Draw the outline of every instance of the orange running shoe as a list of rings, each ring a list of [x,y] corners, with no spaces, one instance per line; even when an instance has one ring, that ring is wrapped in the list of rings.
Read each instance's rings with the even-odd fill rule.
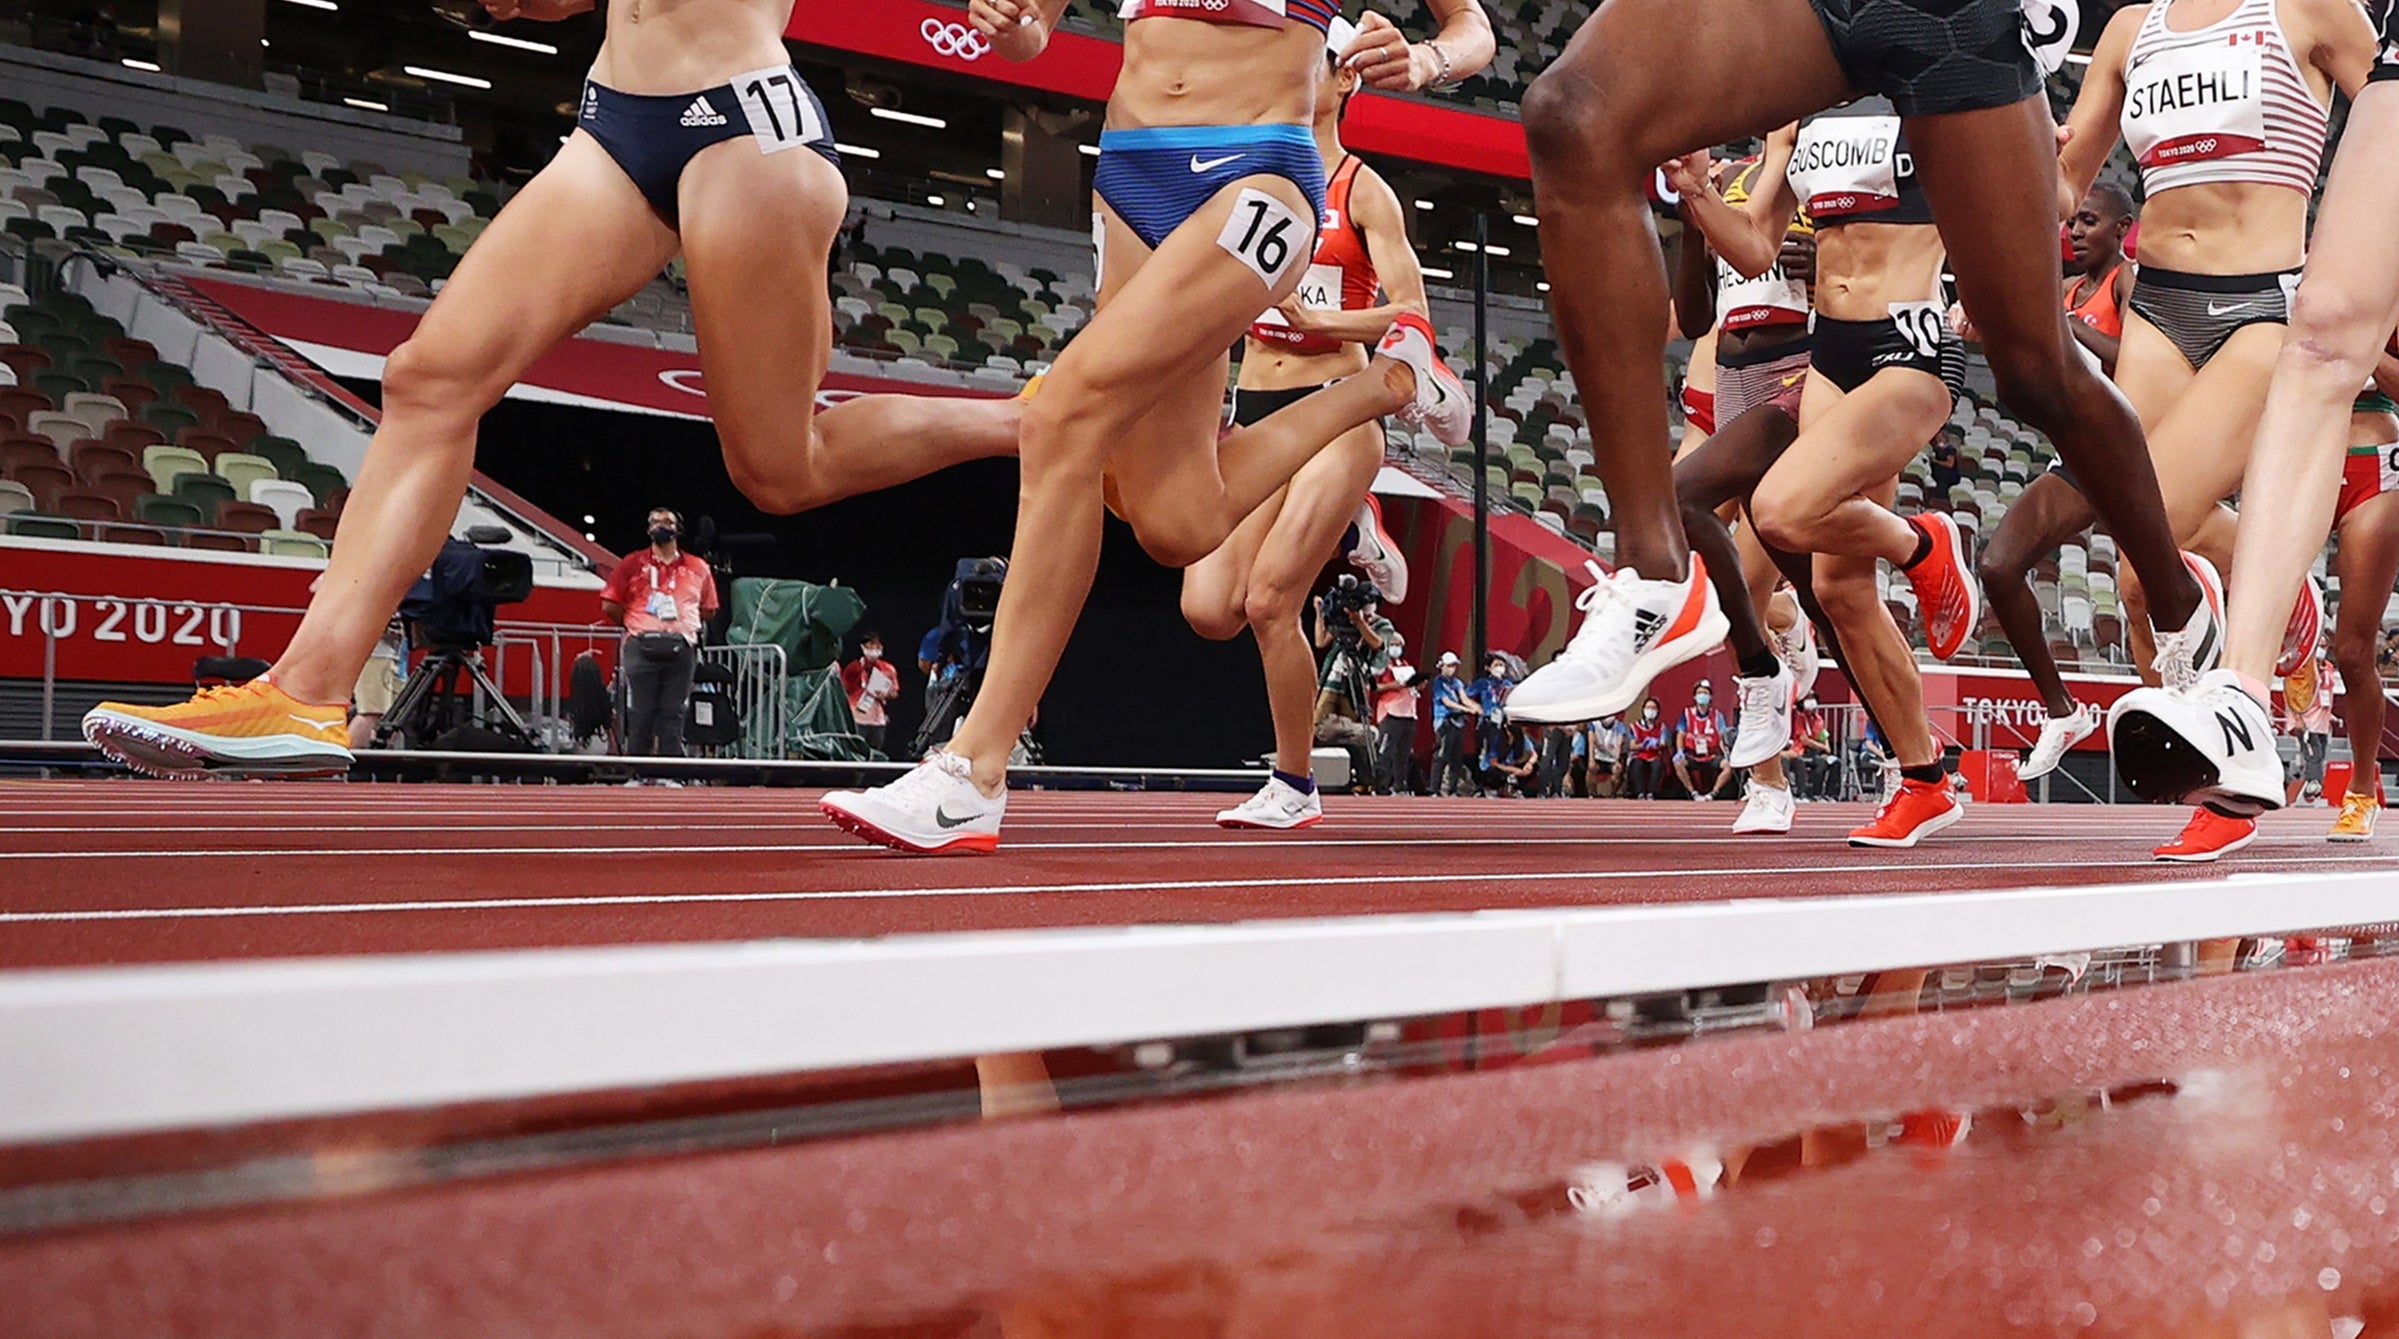
[[[2242,849],[2255,840],[2257,829],[2255,819],[2228,817],[2204,806],[2195,809],[2189,822],[2178,837],[2171,842],[2155,849],[2153,856],[2157,861],[2177,863],[2210,863],[2225,855]]]
[[[109,757],[147,774],[172,778],[197,778],[219,773],[293,777],[345,774],[354,760],[347,743],[347,706],[303,703],[262,678],[242,685],[202,689],[188,701],[160,708],[105,702],[84,716],[84,736]]]
[[[1909,523],[1929,536],[1932,548],[1922,562],[1902,572],[1912,584],[1926,628],[1929,648],[1937,660],[1947,661],[1959,653],[1981,622],[1981,591],[1967,556],[1963,537],[1953,518],[1945,512],[1927,512],[1908,517]]]
[[[2344,795],[2341,812],[2329,834],[2328,840],[2335,843],[2364,843],[2372,840],[2381,808],[2380,797],[2373,795],[2360,795],[2352,792]]]
[[[1965,812],[1945,782],[1922,782],[1906,779],[1883,806],[1873,822],[1850,833],[1848,842],[1855,847],[1908,848],[1963,819]]]
[[[2288,622],[2284,641],[2275,671],[2276,677],[2288,677],[2316,657],[2320,646],[2325,612],[2324,590],[2311,572],[2304,579]]]

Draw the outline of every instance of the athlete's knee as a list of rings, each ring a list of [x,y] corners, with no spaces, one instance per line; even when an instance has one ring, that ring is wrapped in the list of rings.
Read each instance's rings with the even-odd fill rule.
[[[1181,611],[1191,629],[1200,636],[1210,641],[1227,641],[1237,636],[1248,626],[1243,607],[1230,597],[1230,592],[1214,589],[1203,589],[1187,580],[1181,599]]]
[[[1838,627],[1856,627],[1859,619],[1871,616],[1882,608],[1881,598],[1872,579],[1861,574],[1856,576],[1844,575],[1828,579],[1820,577],[1815,583],[1814,594],[1815,600],[1825,617]]]
[[[761,512],[776,516],[791,516],[813,509],[826,501],[798,474],[773,472],[759,469],[750,457],[727,450],[726,465],[731,480],[747,500]]]
[[[1814,526],[1820,511],[1815,500],[1796,490],[1778,485],[1770,478],[1753,493],[1748,510],[1761,540],[1772,547],[1794,552],[1809,552],[1815,537]]]
[[[2029,548],[2007,533],[2004,524],[1979,556],[1977,564],[1978,575],[1985,589],[2017,587],[2024,581],[2033,563]]]
[[[2062,356],[2063,350],[2049,350],[2039,341],[2029,341],[2007,350],[1991,350],[1991,365],[2000,401],[2021,419],[2052,434],[2070,418],[2078,378],[2096,379],[2097,374],[2078,362]]]
[[[1529,150],[1535,162],[1549,168],[1569,171],[1577,177],[1593,173],[1616,175],[1646,171],[1650,160],[1631,152],[1639,126],[1629,112],[1627,96],[1610,88],[1611,81],[1592,78],[1577,68],[1560,65],[1538,76],[1529,88],[1520,109]],[[1544,182],[1549,189],[1576,184],[1571,177]]]
[[[1306,593],[1300,584],[1279,576],[1254,574],[1244,600],[1244,619],[1250,627],[1262,629],[1280,626],[1298,626],[1300,609]]]
[[[1135,510],[1126,518],[1144,552],[1154,561],[1165,567],[1182,570],[1198,563],[1219,547],[1225,538],[1225,532],[1208,525],[1204,519],[1175,508],[1144,507]]]
[[[2355,291],[2320,284],[2302,286],[2292,303],[2289,333],[2282,355],[2293,371],[2314,379],[2337,380],[2346,388],[2362,383],[2373,371],[2378,334],[2378,314]]]
[[[396,410],[412,414],[477,418],[494,403],[505,386],[493,386],[489,362],[473,352],[436,340],[410,338],[395,348],[386,360],[382,378],[382,402],[387,412]]]
[[[2332,658],[2346,684],[2370,686],[2363,691],[2372,691],[2372,685],[2378,684],[2380,672],[2377,661],[2381,631],[2370,621],[2353,626],[2345,621],[2336,621],[2331,648]]]

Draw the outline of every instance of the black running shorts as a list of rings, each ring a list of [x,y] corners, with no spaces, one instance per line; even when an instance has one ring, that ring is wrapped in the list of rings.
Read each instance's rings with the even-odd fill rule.
[[[1860,91],[1886,95],[1903,118],[2008,106],[2034,96],[2044,87],[2041,71],[2027,39],[2021,0],[1811,0],[1843,71]]]
[[[1235,389],[1233,403],[1233,424],[1238,427],[1251,426],[1314,393],[1320,385],[1277,390]]]
[[[2378,58],[2368,82],[2399,81],[2399,0],[2379,0],[2382,8],[2381,36],[2382,42]]]

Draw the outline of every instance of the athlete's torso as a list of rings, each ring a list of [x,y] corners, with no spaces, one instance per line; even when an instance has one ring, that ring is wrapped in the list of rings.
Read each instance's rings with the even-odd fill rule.
[[[1304,16],[1330,14],[1336,7],[1311,0],[1292,0],[1274,25],[1229,17],[1236,0],[1194,6],[1199,14],[1186,16],[1180,7],[1147,0],[1143,12],[1129,16],[1125,32],[1122,65],[1109,104],[1107,126],[1113,129],[1165,126],[1208,126],[1312,123],[1317,67],[1324,58],[1325,26]]]
[[[1917,176],[1904,128],[1888,100],[1874,96],[1812,119],[1801,128],[1788,173],[1793,192],[1816,224],[1818,245],[1814,302],[1819,313],[1837,320],[1884,319],[1892,304],[1938,300],[1944,250]]]
[[[2125,263],[2119,261],[2104,278],[2094,283],[2085,275],[2078,275],[2067,287],[2065,301],[2068,312],[2091,328],[2111,337],[2121,337],[2123,328],[2119,290],[2126,277]]]
[[[783,43],[795,0],[615,0],[607,6],[605,39],[593,62],[589,77],[605,87],[622,93],[661,95],[687,93],[721,85],[738,74],[788,63],[791,58]]]
[[[1357,227],[1351,208],[1353,182],[1364,167],[1356,156],[1346,154],[1329,181],[1316,249],[1295,296],[1313,310],[1362,310],[1375,305],[1380,283],[1362,231]],[[1359,347],[1330,338],[1296,332],[1274,312],[1268,312],[1249,332],[1254,351],[1315,357]]]
[[[1812,309],[1806,284],[1786,273],[1780,262],[1761,275],[1748,279],[1719,257],[1716,261],[1718,280],[1716,304],[1720,334],[1740,336],[1750,332],[1771,330],[1778,338],[1805,331]],[[1754,158],[1735,170],[1722,191],[1727,204],[1744,206],[1751,196],[1760,165]],[[1792,230],[1813,232],[1810,217],[1803,208]]]
[[[2277,0],[2241,0],[2217,22],[2178,31],[2169,11],[2189,9],[2159,0],[2147,13],[2127,59],[2122,135],[2142,167],[2145,201],[2141,230],[2144,261],[2162,268],[2202,274],[2262,273],[2294,267],[2304,259],[2307,207],[2326,146],[2328,97],[2321,73],[2298,61],[2283,27]]]

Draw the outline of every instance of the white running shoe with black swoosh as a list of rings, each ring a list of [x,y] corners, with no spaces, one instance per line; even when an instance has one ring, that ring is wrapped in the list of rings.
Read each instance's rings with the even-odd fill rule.
[[[1006,806],[1006,792],[986,798],[972,780],[969,760],[947,751],[937,751],[899,779],[871,790],[831,792],[820,801],[820,810],[840,828],[869,842],[912,854],[989,853],[996,850]]]

